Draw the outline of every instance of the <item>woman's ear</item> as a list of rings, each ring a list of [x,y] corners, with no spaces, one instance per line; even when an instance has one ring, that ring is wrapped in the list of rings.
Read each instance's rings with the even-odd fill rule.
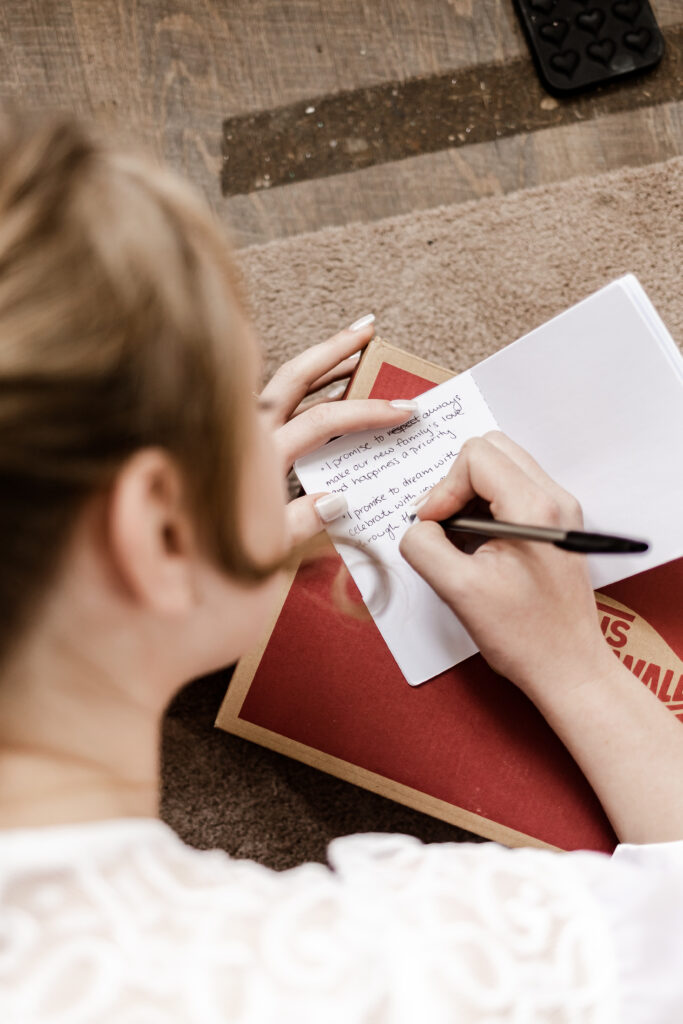
[[[196,570],[197,548],[193,525],[185,505],[183,483],[179,469],[171,457],[161,449],[144,449],[131,457],[118,473],[110,495],[108,531],[111,554],[118,574],[134,599],[148,608],[164,615],[178,615],[189,611],[196,603]]]

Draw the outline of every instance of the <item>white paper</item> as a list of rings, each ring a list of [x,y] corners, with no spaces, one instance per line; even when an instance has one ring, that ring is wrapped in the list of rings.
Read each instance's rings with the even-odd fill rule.
[[[430,390],[416,400],[420,411],[408,422],[390,430],[362,432],[339,438],[297,461],[295,469],[306,492],[329,491],[344,492],[349,505],[348,513],[328,526],[328,532],[355,581],[379,629],[407,681],[416,686],[477,652],[476,646],[452,612],[402,558],[397,547],[408,522],[407,507],[447,474],[449,467],[466,439],[497,428],[496,422],[469,371]],[[371,560],[364,553],[364,548],[372,551],[388,570],[384,587]]]
[[[495,413],[500,429],[532,454],[544,470],[582,503],[586,530],[644,539],[652,545],[645,554],[587,556],[593,584],[596,589],[683,556],[683,358],[636,278],[630,274],[610,284],[474,367],[470,372]]]
[[[346,491],[352,512],[328,529],[336,544],[345,539],[369,545],[391,569],[390,599],[386,609],[373,608],[376,578],[360,551],[338,547],[406,679],[414,686],[467,658],[478,650],[454,615],[400,557],[397,544],[406,525],[405,506],[443,477],[465,438],[499,428],[534,456],[546,472],[582,502],[586,529],[649,540],[651,548],[644,554],[587,556],[594,587],[601,587],[683,556],[683,358],[637,279],[627,274],[459,376],[419,396],[420,416],[383,436],[366,433],[340,438],[298,462],[296,468],[305,490]]]

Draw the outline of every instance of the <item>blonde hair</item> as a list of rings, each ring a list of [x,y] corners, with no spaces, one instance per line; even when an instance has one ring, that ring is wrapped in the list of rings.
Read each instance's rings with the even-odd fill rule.
[[[222,568],[240,578],[256,580],[273,571],[252,564],[239,538],[237,510],[246,401],[252,401],[246,379],[246,321],[237,275],[227,248],[210,216],[185,185],[151,164],[110,150],[81,125],[64,117],[32,120],[8,114],[0,119],[0,540],[3,548],[0,570],[0,659],[4,656],[55,575],[80,508],[90,496],[109,487],[126,458],[145,446],[161,446],[177,460],[187,487],[188,502],[206,551]]]

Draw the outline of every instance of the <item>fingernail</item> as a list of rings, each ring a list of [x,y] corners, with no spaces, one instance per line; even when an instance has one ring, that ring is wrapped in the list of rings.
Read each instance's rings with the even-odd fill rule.
[[[427,501],[429,497],[429,493],[421,498],[419,498],[413,503],[406,507],[406,511],[409,515],[416,516],[418,511]]]
[[[417,402],[409,400],[392,400],[390,403],[391,406],[398,409],[409,411],[418,411],[418,406]]]
[[[362,353],[363,355],[362,351],[357,351],[359,352],[353,353],[349,358],[348,356],[349,361],[357,362],[360,360]]]
[[[352,331],[358,331],[374,323],[375,319],[375,315],[371,313],[360,318],[350,325],[349,330]]]
[[[342,383],[330,388],[325,394],[325,398],[332,399],[337,398],[342,396],[346,390],[347,386],[347,383]]]
[[[314,504],[317,512],[322,522],[327,523],[332,521],[345,513],[348,509],[347,501],[343,494],[331,493],[316,500]]]

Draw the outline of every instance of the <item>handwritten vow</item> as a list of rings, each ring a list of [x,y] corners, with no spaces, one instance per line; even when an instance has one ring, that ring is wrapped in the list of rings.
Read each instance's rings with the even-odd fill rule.
[[[363,432],[339,438],[297,461],[295,469],[306,492],[329,491],[344,492],[348,502],[348,512],[326,528],[351,574],[382,635],[409,684],[418,685],[477,652],[476,646],[448,607],[401,557],[397,544],[409,523],[412,504],[443,477],[466,439],[497,428],[497,424],[469,371],[428,391],[417,399],[418,411],[407,423],[385,431]],[[380,573],[368,552],[387,570]]]

